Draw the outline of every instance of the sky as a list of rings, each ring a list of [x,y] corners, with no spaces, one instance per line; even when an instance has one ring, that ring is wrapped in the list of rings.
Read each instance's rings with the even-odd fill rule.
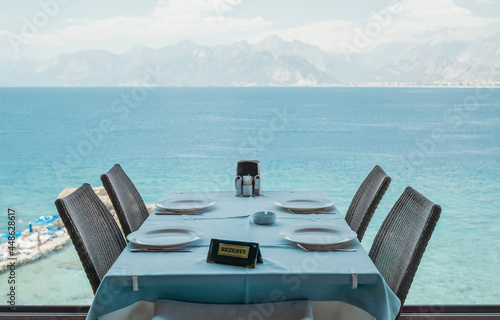
[[[317,46],[329,53],[342,53],[346,50],[365,52],[384,44],[398,42],[431,43],[478,40],[500,32],[500,0],[358,0],[354,1],[326,0],[290,0],[286,1],[260,0],[85,0],[28,0],[14,1],[0,0],[0,59],[16,60],[24,58],[33,59],[48,59],[60,54],[92,49],[121,54],[138,45],[159,48],[187,39],[203,45],[220,45],[242,40],[255,43],[271,35],[277,35],[288,41],[298,40]]]

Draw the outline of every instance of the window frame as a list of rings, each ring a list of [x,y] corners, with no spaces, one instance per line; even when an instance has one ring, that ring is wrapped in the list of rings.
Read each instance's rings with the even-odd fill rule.
[[[403,307],[402,313],[399,320],[437,320],[453,320],[457,319],[462,320],[496,320],[500,319],[500,305],[409,305]],[[9,311],[9,306],[0,306],[0,320],[7,319],[24,319],[29,320],[33,319],[46,320],[85,320],[89,306],[62,306],[58,305],[50,306],[17,306],[15,311]]]

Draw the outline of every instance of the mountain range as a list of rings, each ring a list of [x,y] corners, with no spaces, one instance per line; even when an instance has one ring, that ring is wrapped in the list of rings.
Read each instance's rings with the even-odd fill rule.
[[[155,49],[140,45],[120,55],[100,50],[87,50],[69,54],[62,54],[45,61],[22,59],[15,61],[0,61],[0,86],[140,86],[148,69],[160,70],[164,76],[158,85],[165,86],[324,86],[347,85],[447,85],[500,84],[500,33],[491,37],[472,42],[463,41],[436,44],[430,43],[413,44],[395,43],[380,46],[365,54],[352,54],[347,58],[342,54],[332,54],[324,52],[320,48],[297,40],[288,42],[276,36],[271,36],[253,45],[245,41],[238,41],[229,45],[203,46],[187,40],[171,46]]]

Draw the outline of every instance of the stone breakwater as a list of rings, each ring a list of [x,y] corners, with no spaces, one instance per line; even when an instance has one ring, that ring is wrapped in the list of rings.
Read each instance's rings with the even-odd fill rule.
[[[15,258],[16,267],[29,263],[34,262],[55,251],[62,249],[66,244],[70,242],[70,238],[60,218],[49,225],[39,226],[33,226],[31,233],[29,229],[24,230],[20,236],[16,238],[14,250],[9,250],[8,242],[0,244],[0,273],[7,271],[12,260],[6,258]],[[109,210],[120,228],[120,224],[110,199],[103,187],[95,187],[94,191]],[[58,198],[62,198],[70,194],[78,188],[68,187],[59,194]],[[154,204],[146,204],[150,213],[154,208]]]
[[[25,230],[22,235],[16,238],[15,245],[12,251],[7,243],[0,244],[0,272],[3,272],[9,269],[10,264],[15,261],[16,267],[35,261],[45,256],[51,252],[63,248],[70,240],[65,228],[61,228],[55,232],[44,227],[33,227],[33,230],[30,234],[29,230]],[[61,223],[59,218],[54,223]]]

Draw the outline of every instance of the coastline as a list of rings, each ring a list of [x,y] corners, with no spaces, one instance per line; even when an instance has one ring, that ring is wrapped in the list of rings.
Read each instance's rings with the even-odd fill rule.
[[[2,259],[0,262],[0,273],[2,273],[9,270],[13,262],[16,269],[22,265],[34,262],[55,251],[62,249],[70,240],[69,236],[65,228],[62,228],[52,235],[51,234],[47,240],[43,241],[38,244],[36,239],[40,234],[44,235],[49,233],[45,225],[40,227],[34,227],[30,234],[28,229],[24,231],[22,236],[16,239],[16,247],[13,251],[13,255],[10,254],[8,248],[8,244],[4,242],[1,246],[2,252]],[[19,246],[20,242],[17,240],[21,238],[21,246]],[[59,218],[55,222],[61,222]]]
[[[0,244],[0,274],[8,271],[13,264],[17,268],[23,265],[36,262],[53,252],[60,250],[70,242],[70,237],[60,217],[52,222],[39,226],[33,226],[31,230],[27,229],[22,232],[20,236],[16,238],[14,248],[10,252],[8,242]],[[111,201],[103,187],[96,187],[92,189],[109,210],[121,230],[121,226],[117,217]],[[66,187],[57,197],[62,198],[70,194],[78,188]],[[148,211],[151,212],[155,205],[147,204]]]
[[[284,85],[276,84],[258,85],[250,83],[246,84],[216,85],[172,86],[164,86],[158,85],[153,88],[460,88],[464,89],[483,88],[500,88],[500,82],[486,83],[488,84],[478,83],[465,84],[449,83],[427,84],[401,83],[395,82],[393,83],[341,83],[337,84],[333,83],[327,84],[313,84],[305,85],[301,84],[293,85]],[[127,85],[104,86],[67,85],[63,86],[0,86],[1,89],[24,88],[58,88],[62,89],[67,88],[140,88],[144,86],[139,85],[125,84]]]

